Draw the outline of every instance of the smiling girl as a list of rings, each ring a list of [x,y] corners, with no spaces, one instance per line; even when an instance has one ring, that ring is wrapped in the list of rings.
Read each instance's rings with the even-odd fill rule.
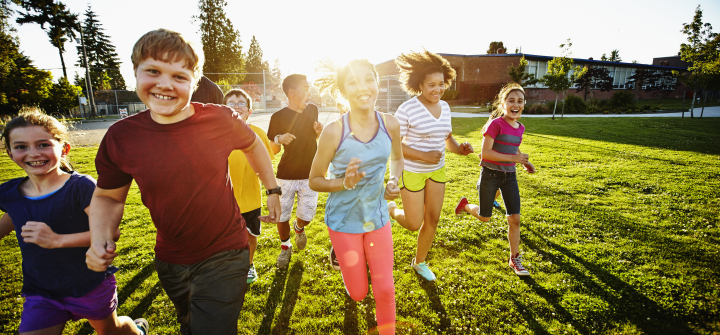
[[[453,138],[449,105],[440,98],[455,77],[455,71],[445,59],[434,53],[425,51],[420,53],[401,54],[395,61],[401,73],[400,81],[407,92],[417,96],[402,104],[395,114],[400,123],[400,129],[403,140],[402,148],[405,164],[400,183],[404,210],[398,209],[394,201],[388,204],[391,216],[403,227],[412,231],[419,230],[416,255],[410,266],[427,281],[434,281],[436,277],[425,261],[435,236],[444,198],[446,177],[445,164],[445,150],[462,155],[467,155],[473,152],[472,146],[467,142],[460,144]]]
[[[516,175],[516,163],[522,164],[529,173],[534,173],[537,169],[528,161],[529,155],[522,153],[519,149],[525,128],[519,121],[525,105],[525,92],[521,86],[513,83],[508,85],[502,89],[495,104],[495,108],[484,127],[483,132],[484,137],[482,150],[481,175],[477,185],[480,206],[469,204],[466,198],[462,197],[456,208],[456,214],[467,212],[484,222],[488,222],[492,214],[494,198],[497,190],[501,191],[506,208],[506,214],[509,227],[508,236],[511,253],[508,263],[517,275],[526,276],[531,275],[523,266],[519,251],[520,233],[520,198]]]
[[[92,272],[85,263],[85,253],[90,244],[89,226],[87,212],[96,183],[92,177],[74,172],[67,158],[70,149],[68,129],[53,117],[35,111],[19,115],[7,124],[2,135],[6,150],[12,161],[24,170],[28,176],[11,180],[0,186],[0,208],[4,213],[0,219],[0,239],[15,230],[23,261],[23,281],[22,294],[25,298],[19,330],[19,334],[61,334],[67,321],[87,319],[99,334],[142,334],[147,332],[147,322],[139,318],[134,322],[127,316],[117,317],[117,287],[114,275],[118,268],[110,267],[104,272]],[[116,229],[115,240],[119,238],[120,232]]]

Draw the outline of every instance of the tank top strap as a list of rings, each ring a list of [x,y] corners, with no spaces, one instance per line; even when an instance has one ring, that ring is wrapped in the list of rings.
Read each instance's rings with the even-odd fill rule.
[[[344,141],[352,134],[350,131],[348,115],[349,115],[349,112],[348,112],[344,114],[336,121],[341,124],[341,139],[337,146],[336,151],[339,150]]]
[[[387,114],[376,111],[376,115],[377,115],[380,126],[380,130],[386,135],[387,135],[390,140],[391,138],[387,129],[386,124],[386,115]]]

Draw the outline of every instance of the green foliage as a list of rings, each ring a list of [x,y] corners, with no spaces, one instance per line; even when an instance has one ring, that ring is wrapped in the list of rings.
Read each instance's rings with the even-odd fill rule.
[[[578,84],[577,92],[585,91],[584,95],[586,99],[589,89],[598,89],[602,92],[608,91],[612,89],[613,79],[609,74],[609,70],[607,68],[594,66],[590,67],[583,67],[583,72],[576,73],[574,77],[574,83]]]
[[[235,30],[231,21],[226,15],[224,10],[227,3],[225,0],[200,0],[198,6],[199,10],[199,14],[192,17],[195,21],[200,23],[199,32],[200,32],[205,60],[203,68],[203,71],[208,78],[214,82],[225,79],[233,83],[239,83],[243,81],[245,75],[208,74],[211,73],[244,73],[245,61],[242,49],[240,35],[239,31]]]
[[[622,62],[622,60],[619,55],[619,51],[618,49],[614,49],[611,53],[611,55],[608,61],[613,62]]]
[[[511,78],[511,81],[526,87],[534,85],[540,81],[534,77],[534,74],[525,73],[528,62],[523,55],[518,65],[516,66],[509,66],[508,74]]]
[[[583,99],[577,96],[573,95],[568,95],[564,100],[564,108],[570,113],[576,113],[580,114],[585,112],[587,110],[587,106]]]
[[[502,49],[501,48],[505,50],[505,48],[502,41],[494,41],[492,42],[491,42],[488,49],[486,53],[489,54],[496,54],[498,51],[498,49]]]
[[[546,75],[540,81],[556,94],[556,101],[559,93],[570,88],[573,82],[573,78],[569,76],[571,69],[575,71],[573,77],[577,78],[583,75],[587,69],[578,66],[572,69],[574,62],[571,56],[570,48],[572,45],[569,38],[566,43],[559,45],[562,51],[560,57],[555,57],[550,61],[548,63],[548,67]],[[554,120],[555,109],[556,105],[553,109],[553,118]]]
[[[62,77],[52,87],[50,91],[50,100],[49,104],[56,108],[63,109],[69,109],[78,106],[78,95],[82,95],[82,91],[81,87],[70,84],[66,78]]]
[[[245,63],[245,69],[249,74],[245,76],[245,82],[263,83],[264,79],[262,73],[265,68],[263,61],[263,52],[257,40],[254,35],[253,35],[249,49],[247,55]],[[270,73],[266,73],[266,77],[270,77]],[[252,74],[254,73],[261,73],[259,74]]]
[[[88,3],[88,7],[84,14],[86,19],[82,22],[83,35],[83,39],[85,46],[85,51],[88,63],[93,90],[122,90],[126,89],[126,84],[119,70],[121,63],[115,47],[111,42],[109,36],[105,34],[104,29],[97,16]],[[78,60],[75,66],[84,67],[82,44],[78,44],[76,48]],[[79,84],[75,79],[75,84],[85,88],[84,77]]]
[[[634,95],[629,91],[625,90],[621,90],[614,93],[610,100],[610,106],[617,108],[623,108],[621,109],[627,108],[634,107],[635,101]]]
[[[441,99],[446,101],[451,100],[455,100],[459,97],[459,93],[457,90],[451,89],[446,89],[441,98]]]

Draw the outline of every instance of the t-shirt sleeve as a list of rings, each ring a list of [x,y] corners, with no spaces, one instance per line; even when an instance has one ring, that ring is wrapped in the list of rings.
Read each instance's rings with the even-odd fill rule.
[[[130,183],[133,179],[132,175],[125,173],[116,163],[117,157],[114,157],[113,152],[112,138],[113,128],[110,128],[102,140],[96,156],[95,163],[96,169],[98,176],[97,187],[104,189],[117,189]]]
[[[409,126],[408,120],[409,120],[408,114],[403,105],[401,105],[399,109],[396,112],[394,116],[398,119],[400,126],[401,137],[406,137],[408,132]]]
[[[275,136],[280,135],[279,124],[277,123],[281,122],[279,120],[275,118],[276,112],[271,118],[268,128],[267,136],[268,138],[272,138],[274,140]]]
[[[85,209],[89,206],[96,186],[96,181],[91,177],[86,175],[82,175],[75,184],[75,187],[73,193],[75,203],[79,204],[81,208]]]
[[[501,127],[499,123],[497,122],[491,122],[490,124],[484,133],[483,136],[488,135],[492,138],[494,139],[499,135],[501,131]]]
[[[258,128],[258,132],[257,130],[256,133],[263,143],[264,146],[267,150],[271,160],[275,158],[273,151],[270,146],[270,142],[268,137],[263,130]]]

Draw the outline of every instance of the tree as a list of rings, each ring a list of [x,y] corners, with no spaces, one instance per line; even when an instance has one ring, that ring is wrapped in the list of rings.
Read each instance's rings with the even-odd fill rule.
[[[109,36],[104,33],[104,29],[90,5],[88,7],[84,14],[85,18],[82,24],[84,42],[88,65],[90,69],[90,78],[92,82],[93,90],[123,90],[127,87],[120,71],[121,63],[115,47],[111,42]],[[81,44],[76,47],[78,58],[77,66],[84,67],[83,58],[83,49]],[[84,79],[82,79],[81,87],[85,87]],[[78,85],[77,79],[75,84]]]
[[[245,80],[246,82],[261,83],[263,82],[263,77],[262,73],[265,68],[263,62],[263,52],[257,40],[253,34],[250,46],[248,50],[245,65],[245,70],[251,74],[246,75]]]
[[[50,88],[50,97],[48,105],[58,109],[69,109],[78,106],[78,96],[83,94],[81,87],[70,84],[66,78],[62,77]]]
[[[9,7],[9,0],[0,0],[0,105],[9,104],[8,95],[14,87],[15,78],[18,72],[15,60],[23,56],[19,50],[19,43],[17,37],[14,35],[15,31],[12,26],[9,25],[8,20],[14,12]],[[2,112],[5,112],[5,108],[2,108]]]
[[[498,53],[498,50],[501,49],[505,50],[505,48],[502,41],[494,41],[492,42],[491,42],[487,51],[487,54],[494,54]]]
[[[16,21],[19,24],[36,23],[47,33],[52,45],[58,49],[61,61],[64,77],[67,78],[67,72],[63,55],[65,51],[64,45],[68,40],[66,36],[76,39],[75,31],[77,31],[77,14],[72,14],[62,2],[51,0],[18,0],[19,5],[25,10]],[[47,23],[48,28],[44,27]]]
[[[609,74],[609,70],[607,68],[594,66],[589,67],[585,66],[583,73],[575,76],[574,83],[578,85],[576,92],[584,91],[584,100],[587,100],[587,96],[590,89],[598,89],[602,92],[610,91],[612,89],[613,79]]]
[[[720,54],[718,38],[718,34],[713,32],[711,24],[702,22],[702,11],[698,5],[692,22],[688,24],[683,24],[683,28],[681,32],[686,35],[688,43],[682,43],[680,50],[681,59],[692,65],[688,68],[689,74],[684,76],[675,71],[673,72],[676,76],[680,77],[683,82],[689,84],[688,86],[693,88],[693,101],[691,105],[691,118],[694,118],[693,109],[697,94],[699,89],[704,89],[710,83],[715,81],[713,77],[720,75]]]
[[[564,91],[570,88],[573,82],[569,75],[571,70],[573,70],[573,59],[568,56],[571,56],[570,48],[572,45],[569,38],[566,43],[559,45],[562,51],[560,57],[554,57],[548,64],[547,74],[542,78],[541,82],[547,86],[551,90],[556,93],[555,105],[553,109],[553,121],[555,118],[555,114],[559,93]],[[584,69],[578,66],[574,70],[576,77],[584,74]],[[564,115],[564,108],[563,110],[563,117]]]
[[[244,72],[244,57],[242,51],[240,36],[239,32],[233,28],[231,21],[227,18],[223,8],[228,4],[223,0],[200,0],[198,5],[200,13],[192,18],[201,24],[199,30],[201,37],[205,59],[203,71],[209,79],[215,82],[225,79],[229,82],[240,82],[244,79],[244,75],[212,74],[215,73],[240,73]]]
[[[609,60],[605,53],[604,52],[600,59],[602,61],[607,61]]]
[[[611,52],[611,55],[609,59],[610,62],[622,62],[622,60],[619,55],[619,51],[620,50],[616,49]]]
[[[512,65],[509,67],[508,74],[511,78],[511,81],[518,84],[526,86],[530,86],[534,85],[540,81],[535,78],[534,74],[530,74],[525,72],[525,70],[528,65],[528,61],[522,56],[518,65],[514,67]]]

